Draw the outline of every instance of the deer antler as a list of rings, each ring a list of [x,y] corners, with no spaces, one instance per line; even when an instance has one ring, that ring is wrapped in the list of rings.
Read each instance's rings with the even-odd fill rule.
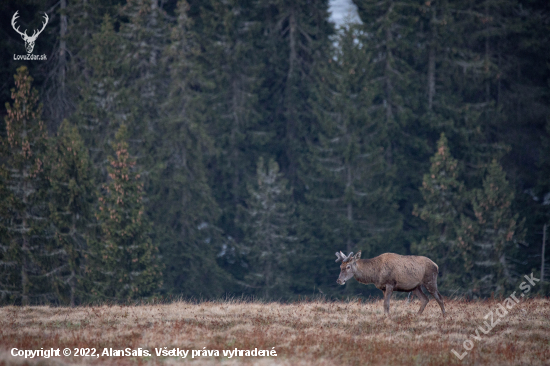
[[[351,253],[347,256],[345,254],[340,251],[335,253],[337,257],[336,262],[343,261],[341,262],[346,262],[350,260],[351,260],[352,256],[353,256],[353,252],[349,252]]]
[[[19,30],[19,26],[17,26],[17,29],[15,23],[17,18],[19,17],[18,12],[19,11],[16,11],[12,18],[11,24],[14,30],[23,37],[26,38],[24,37],[28,38],[28,36],[26,33],[26,29],[24,33],[20,31]]]
[[[16,29],[16,19],[19,18],[18,11],[16,11],[12,18],[11,24],[14,30],[24,38],[25,40],[34,41],[42,32],[45,28],[49,20],[48,14],[44,13],[45,22],[44,22],[41,30],[40,31],[34,30],[33,35],[29,37],[26,33],[27,30],[24,32],[19,31],[19,27],[18,25]]]
[[[45,28],[49,20],[49,18],[47,14],[46,13],[44,14],[45,22],[43,24],[42,29],[37,33],[36,29],[35,31],[34,29],[33,35],[30,37],[28,38],[35,39],[39,36],[38,35],[42,33],[42,32]]]

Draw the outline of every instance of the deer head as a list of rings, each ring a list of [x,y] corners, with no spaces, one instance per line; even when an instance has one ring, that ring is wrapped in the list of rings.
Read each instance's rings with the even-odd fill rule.
[[[27,53],[32,53],[36,40],[38,36],[44,29],[47,24],[49,19],[47,14],[44,14],[45,21],[40,31],[34,30],[33,35],[29,37],[26,33],[27,29],[23,32],[19,31],[19,25],[16,29],[16,23],[15,25],[16,20],[19,16],[18,15],[18,10],[13,16],[11,23],[14,30],[21,35],[25,43],[25,46]]]
[[[341,285],[345,285],[346,281],[354,277],[356,269],[356,262],[361,256],[361,251],[354,255],[352,251],[348,256],[347,256],[341,252],[336,252],[337,259],[336,262],[342,261],[341,267],[341,271],[338,279],[336,282]]]

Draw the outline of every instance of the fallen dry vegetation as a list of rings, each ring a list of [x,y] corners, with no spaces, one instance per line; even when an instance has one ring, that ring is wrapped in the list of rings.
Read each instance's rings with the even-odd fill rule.
[[[480,333],[482,339],[475,341],[470,336],[485,321],[484,316],[498,304],[495,300],[476,302],[446,301],[448,317],[443,319],[439,308],[432,298],[423,315],[417,317],[418,301],[409,304],[402,300],[392,302],[392,322],[384,321],[381,301],[367,302],[306,302],[290,304],[241,302],[237,301],[193,303],[181,302],[158,305],[82,307],[73,308],[55,307],[0,307],[0,365],[65,365],[69,364],[118,365],[167,365],[190,363],[197,365],[232,364],[285,365],[450,365],[456,364],[499,365],[536,365],[550,363],[550,299],[531,299],[520,302],[486,335]],[[121,349],[141,347],[150,351],[151,357],[60,357],[29,359],[11,356],[10,351],[13,347],[20,349],[61,348],[95,348],[100,352],[105,348]],[[278,357],[200,357],[191,359],[191,353],[185,358],[155,356],[155,347],[216,350],[239,349],[275,349]],[[461,362],[450,352],[453,348],[462,353],[462,344],[468,338],[473,340],[474,348]]]

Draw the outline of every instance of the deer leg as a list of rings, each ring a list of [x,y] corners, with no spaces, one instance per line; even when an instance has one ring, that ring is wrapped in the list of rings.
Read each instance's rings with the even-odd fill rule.
[[[421,287],[419,284],[413,291],[414,294],[418,297],[421,302],[421,306],[418,312],[418,315],[422,314],[422,313],[424,310],[429,301],[429,298],[425,295],[421,289]]]
[[[390,299],[393,291],[393,286],[389,285],[386,285],[384,293],[384,309],[385,315],[389,318],[390,303]]]
[[[438,303],[442,311],[443,316],[445,319],[446,315],[445,309],[444,307],[444,303],[441,295],[437,289],[433,294],[432,292],[432,294]]]
[[[441,295],[438,290],[437,285],[436,279],[437,273],[434,277],[433,281],[431,281],[425,285],[426,288],[435,299],[438,303],[442,311],[443,317],[447,317],[446,316],[443,300]]]

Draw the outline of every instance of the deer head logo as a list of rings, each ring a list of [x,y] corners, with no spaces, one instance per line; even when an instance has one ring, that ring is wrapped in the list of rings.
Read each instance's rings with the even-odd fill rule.
[[[33,35],[29,36],[26,34],[27,30],[23,32],[19,31],[19,25],[16,29],[16,23],[15,25],[16,20],[19,16],[18,15],[18,10],[13,16],[11,23],[14,30],[21,35],[25,43],[25,47],[28,54],[32,53],[36,40],[38,36],[44,29],[47,24],[49,19],[47,14],[44,14],[45,21],[40,31],[34,30]]]

